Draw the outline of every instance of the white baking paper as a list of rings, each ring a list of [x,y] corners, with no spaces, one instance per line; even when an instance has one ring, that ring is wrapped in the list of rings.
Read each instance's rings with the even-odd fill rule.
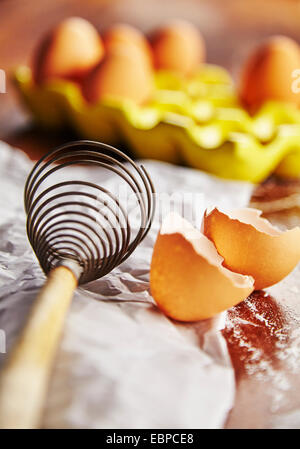
[[[225,341],[220,332],[224,324],[224,315],[194,324],[180,324],[168,319],[157,309],[149,292],[149,266],[153,247],[160,224],[159,212],[147,237],[128,260],[105,277],[85,286],[78,288],[66,320],[62,339],[55,362],[41,426],[48,428],[219,428],[223,426],[234,399],[235,388],[233,371],[230,362]],[[21,152],[0,142],[0,329],[5,332],[7,352],[11,347],[25,320],[30,306],[45,279],[27,239],[25,228],[26,219],[23,207],[23,187],[33,163]],[[153,180],[157,192],[164,193],[182,192],[203,194],[203,206],[237,207],[247,205],[253,187],[245,183],[224,181],[198,171],[154,161],[142,161]],[[91,181],[107,186],[112,182],[107,176],[103,177],[100,169],[77,167],[68,169],[68,177],[83,175]],[[7,354],[0,354],[0,362],[4,362]],[[187,195],[187,207],[194,208]]]

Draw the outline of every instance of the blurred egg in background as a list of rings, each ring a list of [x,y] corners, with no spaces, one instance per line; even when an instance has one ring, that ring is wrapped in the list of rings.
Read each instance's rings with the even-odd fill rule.
[[[104,49],[101,37],[95,27],[88,21],[80,17],[71,17],[59,23],[42,41],[34,54],[34,77],[37,82],[43,82],[51,79],[60,78],[78,80],[82,79],[101,59],[104,53]]]
[[[154,32],[151,38],[151,42],[153,51],[154,64],[156,68],[168,70],[176,72],[186,76],[190,75],[197,70],[202,62],[205,60],[205,42],[198,28],[189,22],[181,20],[172,20]]]
[[[126,99],[130,99],[139,104],[143,103],[149,99],[153,90],[153,77],[151,69],[140,50],[136,46],[119,44],[115,44],[107,53],[103,60],[86,78],[83,85],[83,91],[84,95],[88,101],[94,103],[108,97],[113,98]]]
[[[292,87],[293,75],[295,71],[300,68],[300,48],[296,41],[285,36],[275,36],[268,39],[258,46],[246,62],[241,75],[240,86],[240,93],[241,99],[246,108],[254,113],[265,101],[271,100],[295,103],[298,107],[300,104],[300,94],[293,92]]]

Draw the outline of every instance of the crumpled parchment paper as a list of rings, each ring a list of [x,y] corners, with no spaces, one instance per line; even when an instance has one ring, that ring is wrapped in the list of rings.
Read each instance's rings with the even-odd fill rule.
[[[228,354],[226,343],[220,331],[224,325],[224,315],[194,324],[179,324],[168,319],[157,309],[149,292],[149,266],[153,247],[160,224],[160,217],[156,216],[152,229],[131,257],[105,277],[77,289],[66,320],[62,339],[55,362],[42,422],[44,428],[218,428],[223,426],[234,399],[235,388],[234,374]],[[7,352],[11,347],[23,324],[31,304],[45,279],[27,239],[25,228],[26,219],[23,204],[24,183],[33,164],[23,153],[0,142],[0,329],[5,331]],[[247,205],[252,188],[249,184],[222,180],[198,171],[154,161],[142,161],[153,180],[157,192],[171,193],[175,192],[204,193],[204,206],[238,207]],[[101,177],[101,169],[77,167],[69,175],[82,173],[93,182],[109,183],[110,179]],[[0,355],[0,362],[4,363],[7,353]]]

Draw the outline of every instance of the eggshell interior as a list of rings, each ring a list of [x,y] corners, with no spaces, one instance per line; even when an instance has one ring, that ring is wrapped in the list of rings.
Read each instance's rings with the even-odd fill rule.
[[[84,95],[89,102],[95,103],[104,98],[129,99],[138,104],[146,103],[152,95],[154,87],[153,74],[149,67],[141,57],[140,53],[135,47],[125,47],[123,46],[107,55],[104,59],[89,75],[84,82],[83,89]]]
[[[214,244],[218,252],[224,259],[224,266],[238,273],[252,276],[255,281],[255,289],[262,289],[277,283],[285,277],[293,270],[300,260],[300,228],[297,227],[287,231],[282,231],[273,226],[265,219],[261,217],[261,211],[255,209],[247,208],[233,211],[229,213],[224,213],[216,208],[209,213],[206,212],[203,221],[203,232]]]
[[[159,308],[167,315],[174,319],[182,321],[196,321],[211,317],[235,305],[246,298],[253,290],[253,279],[249,276],[243,276],[233,272],[222,266],[223,259],[217,252],[212,242],[185,220],[177,214],[170,214],[164,221],[154,247],[150,272],[150,284],[151,292]]]
[[[293,92],[292,87],[293,79],[292,75],[294,71],[300,67],[300,50],[298,44],[290,38],[282,36],[276,36],[271,38],[258,47],[246,62],[241,74],[240,85],[240,96],[244,105],[251,113],[255,113],[260,106],[266,101],[271,100],[300,104],[300,94]]]
[[[190,75],[197,70],[200,65],[205,59],[205,43],[200,33],[196,27],[190,23],[183,21],[176,20],[170,22],[154,33],[151,39],[153,54],[154,64],[156,68],[177,72],[186,76]]]
[[[86,75],[88,71],[98,64],[104,53],[104,47],[100,36],[94,26],[86,20],[78,17],[71,17],[61,22],[46,38],[41,44],[35,55],[34,64],[35,80],[38,82],[56,78],[63,78],[79,80]]]

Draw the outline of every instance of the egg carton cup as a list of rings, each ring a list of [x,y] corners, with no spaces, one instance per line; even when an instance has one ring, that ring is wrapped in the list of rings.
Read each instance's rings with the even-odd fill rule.
[[[14,75],[14,80],[23,102],[34,118],[43,127],[54,129],[70,126],[79,136],[112,144],[125,141],[133,151],[137,157],[163,160],[172,163],[184,163],[188,165],[224,178],[243,180],[255,183],[261,182],[273,172],[283,176],[300,176],[300,112],[291,105],[271,102],[265,104],[255,116],[250,116],[238,103],[231,78],[225,70],[217,66],[205,65],[189,82],[168,72],[157,72],[155,78],[156,89],[152,100],[145,106],[140,106],[128,100],[119,100],[108,98],[94,105],[87,103],[83,96],[79,85],[70,81],[56,80],[40,85],[34,83],[30,68],[23,66],[18,68]]]

